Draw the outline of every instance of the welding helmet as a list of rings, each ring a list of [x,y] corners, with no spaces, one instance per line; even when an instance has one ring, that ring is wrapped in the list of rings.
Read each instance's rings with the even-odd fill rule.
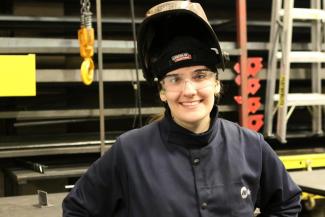
[[[161,77],[161,74],[157,73],[154,66],[161,56],[161,53],[175,37],[189,37],[194,38],[205,44],[208,47],[215,52],[216,61],[218,68],[222,68],[224,71],[225,65],[225,60],[226,56],[222,51],[217,36],[209,23],[204,11],[199,3],[194,3],[187,1],[169,1],[155,6],[148,10],[146,14],[146,17],[140,25],[137,40],[138,55],[142,66],[143,75],[146,80],[150,82],[157,80]]]

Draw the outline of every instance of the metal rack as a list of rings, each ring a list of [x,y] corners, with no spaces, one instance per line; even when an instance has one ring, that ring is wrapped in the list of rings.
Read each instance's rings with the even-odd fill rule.
[[[322,35],[322,26],[325,27],[321,22],[325,21],[324,0],[322,5],[320,0],[311,0],[310,4],[310,8],[294,8],[294,0],[273,0],[270,39],[270,44],[272,47],[269,51],[268,72],[266,96],[265,123],[264,133],[268,136],[272,136],[273,118],[277,112],[276,136],[281,142],[286,143],[287,127],[288,121],[295,108],[299,106],[307,106],[312,107],[312,130],[314,134],[323,134],[322,123],[322,115],[321,106],[325,106],[325,94],[322,94],[322,68],[321,63],[325,62],[325,54],[322,50],[322,46],[324,39]],[[309,63],[312,65],[311,72],[311,93],[289,93],[289,87],[291,78],[291,63]],[[311,22],[311,42],[310,49],[292,50],[292,34],[295,20],[302,20]],[[275,90],[277,76],[279,79],[279,90],[277,95]],[[280,62],[280,68],[278,68],[277,62]]]
[[[98,96],[94,94],[83,97],[72,92],[70,96],[93,103],[88,106],[83,103],[81,107],[69,105],[70,98],[60,98],[76,87],[78,92],[81,88],[79,73],[79,45],[75,35],[79,24],[78,10],[71,13],[61,1],[59,5],[59,15],[43,14],[41,10],[24,15],[21,8],[19,13],[14,9],[6,14],[0,14],[0,54],[17,54],[36,53],[39,60],[39,67],[37,67],[37,84],[40,90],[47,93],[49,87],[61,94],[56,98],[53,93],[40,97],[46,98],[45,105],[41,104],[37,108],[38,99],[14,99],[18,104],[13,103],[8,105],[0,98],[0,127],[4,128],[9,125],[21,126],[35,123],[35,127],[43,126],[47,123],[54,123],[49,127],[56,126],[55,123],[64,123],[73,122],[81,124],[91,122],[99,116],[96,104],[90,100]],[[112,102],[112,106],[104,110],[104,115],[115,120],[127,118],[132,119],[137,112],[135,107],[132,103],[133,93],[130,87],[131,83],[135,78],[134,66],[129,63],[134,51],[133,43],[130,39],[131,20],[124,9],[122,15],[116,16],[106,13],[102,20],[104,35],[102,46],[104,57],[110,59],[113,67],[106,67],[103,71],[103,80],[106,84],[107,92],[106,97]],[[236,59],[241,52],[235,41],[236,32],[233,17],[229,16],[217,17],[209,16],[212,26],[220,33],[221,47],[230,54],[232,59]],[[92,153],[99,148],[93,145],[93,139],[87,139],[78,146],[73,146],[74,142],[66,141],[67,153]],[[3,156],[19,156],[42,155],[46,154],[45,149],[33,150],[29,149],[25,152],[18,148],[17,144],[23,147],[30,144],[13,142],[15,149],[6,149]],[[248,34],[263,33],[268,31],[270,24],[268,20],[251,19],[247,21],[248,29]],[[247,46],[248,53],[266,55],[269,43],[262,39],[258,41],[248,41]],[[145,96],[146,103],[143,108],[142,112],[146,117],[160,112],[163,108],[149,97]],[[224,82],[225,91],[231,91],[235,73],[228,67],[224,72],[220,72],[219,78]],[[213,6],[207,10],[221,11],[225,8],[233,13],[236,5],[230,7],[228,1],[206,1],[207,5]],[[219,111],[225,113],[237,114],[237,107],[228,99],[222,99]],[[302,67],[294,69],[292,77],[299,80],[308,78],[309,71]],[[60,142],[47,143],[48,148],[54,147],[47,154],[62,154],[65,149]],[[120,96],[110,96],[116,86],[125,87],[125,94],[121,91]],[[138,2],[138,14],[145,14],[139,11],[149,8],[148,3]],[[127,106],[115,102],[120,98],[129,95]],[[304,49],[310,45],[294,43],[293,47],[297,49]],[[259,73],[260,80],[266,80],[266,68]],[[9,144],[5,144],[0,135],[0,146],[7,148]],[[151,94],[156,91],[155,87],[146,87]],[[137,25],[143,18],[139,16],[134,20]],[[121,61],[126,55],[129,59],[127,64]],[[48,103],[61,101],[58,107]],[[122,2],[109,7],[122,7]],[[224,98],[233,97],[226,92]],[[298,23],[303,27],[309,26],[304,23]],[[13,6],[18,3],[24,1],[14,1]],[[265,6],[265,15],[269,10]],[[19,127],[12,129],[19,131]],[[47,62],[50,66],[42,63]],[[113,130],[109,127],[108,131]],[[37,145],[32,147],[36,149]]]

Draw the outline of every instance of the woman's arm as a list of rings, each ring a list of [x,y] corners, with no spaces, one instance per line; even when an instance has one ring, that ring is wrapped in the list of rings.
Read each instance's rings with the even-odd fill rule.
[[[121,167],[122,167],[120,145],[118,141],[104,155],[91,165],[87,172],[78,180],[74,187],[64,200],[62,204],[63,210],[63,217],[84,217],[107,216],[112,216],[116,210],[117,207],[123,206]]]
[[[301,189],[295,184],[286,170],[283,164],[280,160],[276,154],[268,144],[261,137],[262,153],[262,173],[261,173],[259,198],[257,206],[260,207],[261,215],[259,216],[277,216],[290,217],[297,216],[301,209],[300,200]]]

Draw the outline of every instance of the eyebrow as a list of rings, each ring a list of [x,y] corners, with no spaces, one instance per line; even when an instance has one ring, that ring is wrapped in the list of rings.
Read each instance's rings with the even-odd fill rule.
[[[203,67],[205,68],[200,68],[193,71],[193,72],[197,72],[208,71],[212,71],[207,67]]]
[[[178,76],[180,75],[176,73],[174,74],[167,74],[163,77],[170,77],[174,76]]]
[[[207,71],[212,71],[207,67],[203,67],[205,68],[199,68],[191,72],[193,73]],[[181,74],[175,73],[170,73],[172,74],[167,74],[163,77],[172,76],[178,76]]]

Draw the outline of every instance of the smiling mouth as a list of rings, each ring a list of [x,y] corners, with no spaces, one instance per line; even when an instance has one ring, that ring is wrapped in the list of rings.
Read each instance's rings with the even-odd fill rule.
[[[195,106],[199,104],[202,100],[196,100],[198,101],[184,102],[180,102],[181,105],[186,106]]]

